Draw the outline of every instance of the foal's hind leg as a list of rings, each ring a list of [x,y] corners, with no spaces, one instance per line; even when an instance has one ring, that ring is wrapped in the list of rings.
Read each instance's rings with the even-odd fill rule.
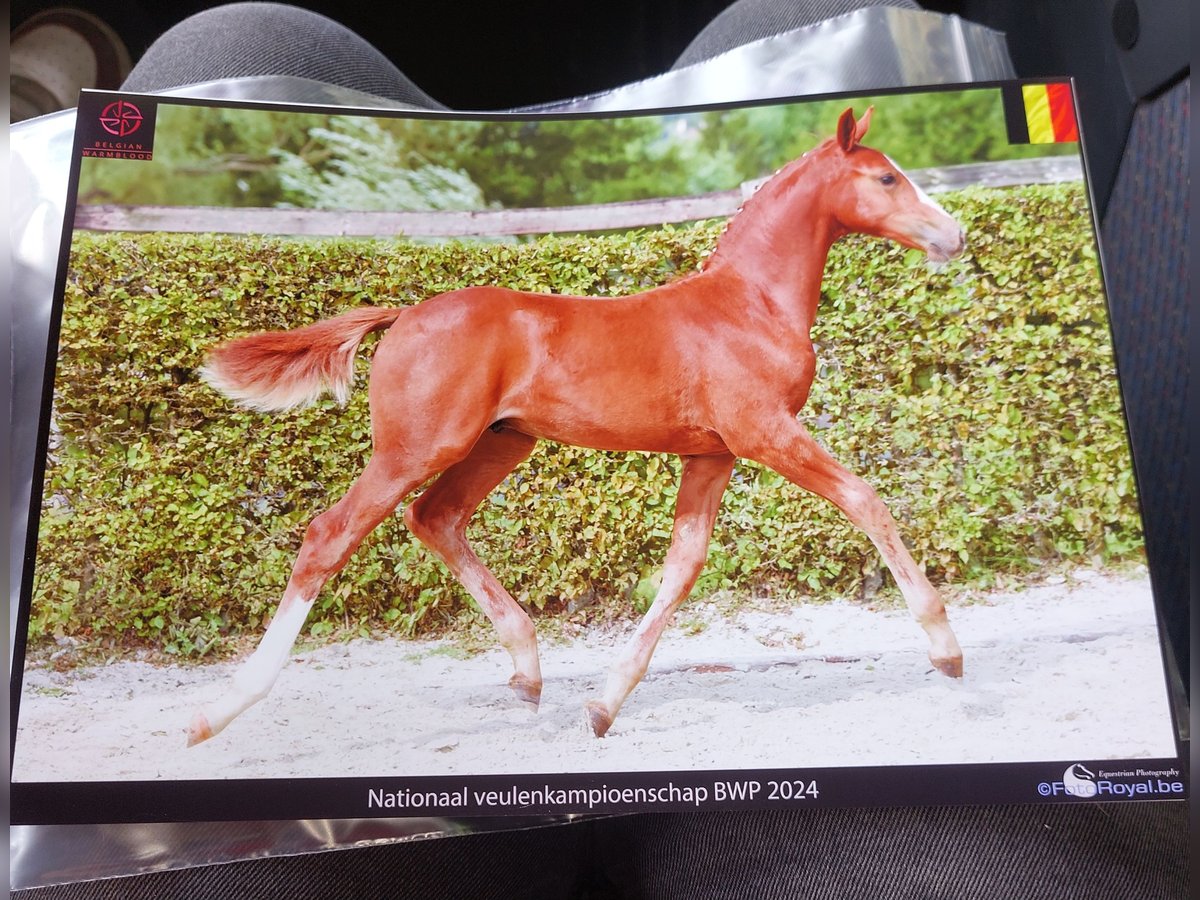
[[[745,448],[739,447],[739,453],[767,465],[800,486],[832,502],[872,540],[895,578],[909,608],[930,639],[930,660],[939,671],[950,677],[961,677],[963,661],[960,647],[951,628],[941,599],[903,543],[893,517],[871,486],[847,470],[819,445],[794,417],[788,416],[760,426],[757,441],[751,435]]]
[[[471,549],[465,537],[466,526],[479,505],[507,474],[529,456],[537,439],[505,428],[497,432],[486,430],[467,457],[445,471],[405,512],[405,521],[412,533],[437,554],[473,597],[495,627],[500,641],[512,656],[515,672],[508,683],[520,699],[537,707],[542,688],[534,625],[529,617]]]
[[[398,470],[377,453],[343,499],[311,521],[281,602],[258,647],[235,674],[231,688],[224,696],[195,713],[189,726],[188,745],[194,745],[218,733],[243,711],[267,695],[277,678],[320,590],[329,577],[341,569],[365,536],[390,514],[405,496],[433,473]]]
[[[708,547],[722,495],[729,481],[735,461],[731,454],[685,458],[676,506],[674,528],[660,587],[652,604],[626,648],[610,671],[602,700],[589,702],[586,707],[589,721],[596,736],[601,737],[607,732],[625,699],[645,674],[654,650],[666,625],[694,585],[706,560]]]

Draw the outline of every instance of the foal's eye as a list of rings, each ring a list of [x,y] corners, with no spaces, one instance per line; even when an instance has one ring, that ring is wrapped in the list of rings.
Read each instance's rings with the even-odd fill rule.
[[[882,184],[886,186],[893,185],[897,180],[895,174],[889,173],[884,175],[879,179]]]

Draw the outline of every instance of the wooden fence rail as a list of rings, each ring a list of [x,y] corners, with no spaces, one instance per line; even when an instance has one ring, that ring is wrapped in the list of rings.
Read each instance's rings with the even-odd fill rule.
[[[74,228],[101,231],[259,234],[318,236],[394,236],[463,237],[580,232],[631,228],[731,216],[762,181],[754,181],[732,190],[694,196],[551,208],[495,209],[472,211],[343,211],[322,209],[81,205],[75,211]],[[975,185],[993,187],[1080,180],[1083,174],[1077,156],[1064,156],[930,168],[909,172],[911,179],[932,194]]]

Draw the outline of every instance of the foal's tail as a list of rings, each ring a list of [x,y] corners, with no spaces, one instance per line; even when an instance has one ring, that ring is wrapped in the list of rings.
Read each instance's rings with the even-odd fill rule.
[[[368,333],[389,327],[402,313],[404,309],[363,307],[300,329],[278,332],[264,332],[233,340],[211,349],[200,373],[202,378],[217,390],[244,406],[261,411],[281,411],[313,402],[327,389],[343,404],[348,398],[353,377],[354,361],[358,346]]]

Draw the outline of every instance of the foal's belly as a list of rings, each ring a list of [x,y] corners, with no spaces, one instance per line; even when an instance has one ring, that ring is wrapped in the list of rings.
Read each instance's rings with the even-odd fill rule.
[[[724,442],[713,430],[697,426],[625,422],[621,427],[595,422],[565,420],[561,417],[551,419],[535,415],[504,418],[497,424],[517,431],[560,443],[600,450],[660,452],[686,456],[691,455],[708,455],[729,452]]]

